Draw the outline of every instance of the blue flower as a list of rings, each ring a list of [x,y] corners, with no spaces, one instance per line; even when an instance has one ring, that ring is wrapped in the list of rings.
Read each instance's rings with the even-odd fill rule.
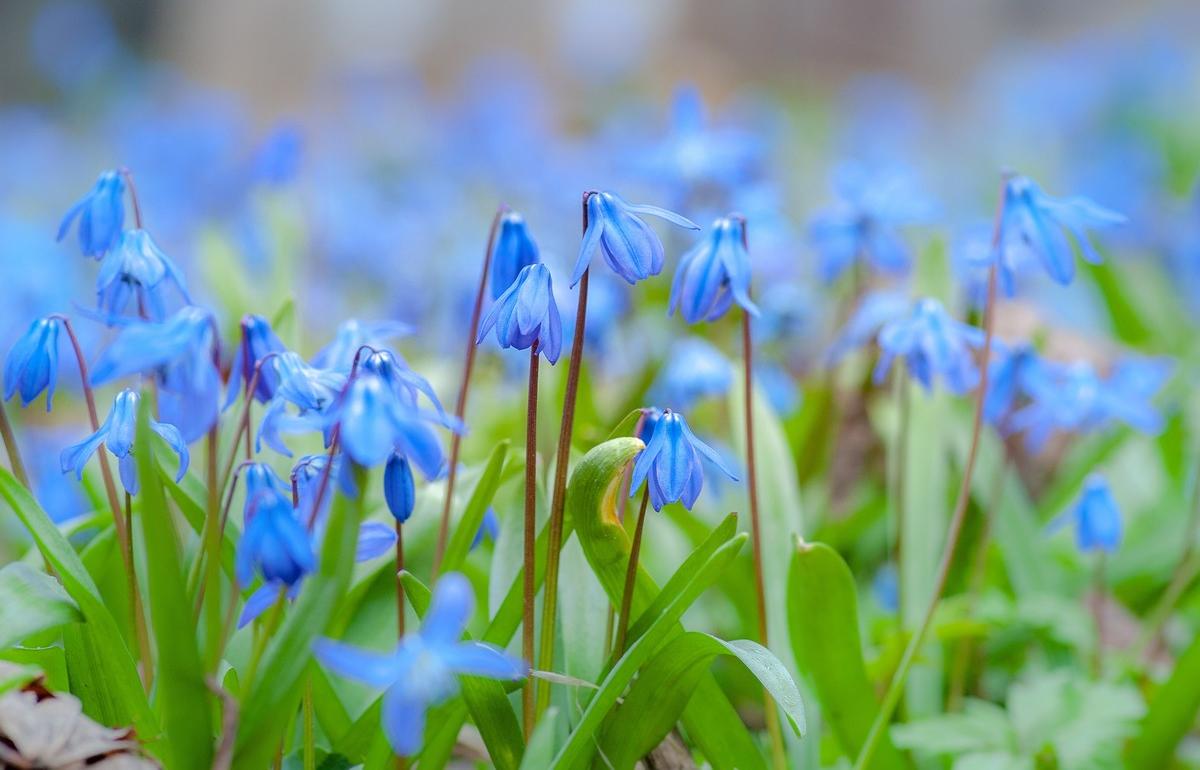
[[[60,454],[60,465],[63,473],[75,471],[77,478],[81,479],[84,467],[89,459],[103,443],[118,460],[120,476],[125,490],[132,495],[138,492],[139,485],[135,460],[133,454],[139,399],[139,394],[131,389],[125,389],[115,397],[112,409],[97,431],[80,443],[68,447]],[[188,450],[178,429],[174,426],[151,419],[150,426],[177,453],[179,462],[176,481],[181,480],[187,469],[189,462]]]
[[[731,479],[737,481],[737,476],[731,471],[717,452],[695,436],[681,414],[668,409],[655,421],[651,439],[635,461],[631,481],[631,494],[635,493],[643,480],[647,481],[651,502],[657,512],[668,503],[680,501],[690,510],[702,490],[704,472],[700,460],[701,455],[707,458]]]
[[[290,497],[291,491],[288,484],[281,479],[271,466],[260,462],[252,462],[247,464],[242,468],[241,473],[246,487],[244,517],[247,522],[251,516],[251,508],[262,494],[274,494],[284,497]]]
[[[470,549],[473,550],[482,544],[485,538],[494,542],[499,537],[500,531],[500,526],[499,519],[493,507],[489,506],[485,511],[483,518],[477,531],[470,545]]]
[[[1014,411],[1019,400],[1038,390],[1048,375],[1032,345],[1026,342],[1013,346],[996,343],[989,369],[988,393],[985,398],[983,410],[984,419],[994,425],[1002,425]]]
[[[914,185],[908,174],[898,170],[888,170],[872,174],[855,163],[844,163],[834,170],[833,185],[839,199],[837,203],[818,212],[809,223],[809,239],[819,256],[822,276],[827,282],[833,281],[857,260],[864,260],[882,272],[894,274],[907,272],[911,261],[910,252],[897,231],[900,226],[921,222],[928,217],[933,206],[914,190]]]
[[[704,320],[713,321],[725,313],[734,301],[750,314],[758,316],[758,309],[749,298],[751,277],[748,251],[745,245],[745,221],[737,215],[717,219],[714,223],[708,239],[700,241],[682,257],[671,290],[668,314],[673,314],[677,308],[689,324]]]
[[[159,384],[159,411],[165,421],[177,426],[186,441],[190,443],[206,433],[217,420],[220,406],[220,374],[214,359],[214,347],[216,343],[215,322],[210,312],[196,306],[186,306],[162,322],[130,322],[120,333],[109,348],[101,355],[92,371],[91,380],[94,385],[100,385],[121,377],[137,373],[153,373]]]
[[[610,268],[630,284],[660,273],[664,263],[664,248],[657,235],[638,215],[656,216],[678,226],[699,231],[699,226],[679,215],[656,206],[629,204],[614,193],[606,192],[587,193],[586,207],[588,223],[570,283],[572,287],[576,285],[589,265],[594,253],[599,249]]]
[[[830,366],[835,365],[851,351],[872,342],[884,326],[905,316],[910,310],[912,306],[911,300],[906,293],[894,291],[876,291],[865,295],[841,332],[831,345],[825,356],[825,363]]]
[[[1012,286],[1014,275],[1026,252],[1036,253],[1052,279],[1063,285],[1070,284],[1075,272],[1074,252],[1063,230],[1069,232],[1078,246],[1083,259],[1093,264],[1101,263],[1101,258],[1092,245],[1087,235],[1087,230],[1122,224],[1126,218],[1083,197],[1056,198],[1047,194],[1029,177],[1014,175],[1005,182],[999,245],[989,260],[998,260],[998,268],[1005,276],[1006,285]]]
[[[57,236],[62,241],[74,221],[78,218],[78,234],[81,251],[86,256],[100,258],[114,245],[121,234],[124,222],[124,202],[125,182],[120,171],[111,170],[101,173],[92,190],[75,204],[65,215],[60,225]]]
[[[236,556],[236,575],[240,585],[250,585],[257,571],[266,582],[291,586],[295,585],[317,565],[309,533],[299,519],[289,498],[270,488],[261,491],[247,502],[247,518],[244,532],[238,546]]]
[[[972,355],[972,348],[979,348],[985,339],[982,330],[958,321],[948,316],[940,303],[932,299],[923,299],[918,301],[906,317],[892,321],[883,327],[878,337],[881,354],[874,373],[874,379],[878,383],[884,380],[896,355],[904,358],[910,375],[928,391],[932,389],[934,376],[941,376],[947,388],[953,393],[964,394],[977,384],[979,377]]]
[[[1067,524],[1074,524],[1077,546],[1082,552],[1103,551],[1113,554],[1119,546],[1122,538],[1122,522],[1119,509],[1103,476],[1093,473],[1085,483],[1083,491],[1074,506],[1052,521],[1049,528],[1052,532]]]
[[[239,391],[249,387],[253,379],[256,365],[269,354],[285,352],[286,348],[274,332],[268,320],[258,315],[246,314],[241,321],[242,340],[233,357],[225,408],[236,400]],[[274,366],[265,365],[260,369],[259,378],[253,395],[260,403],[265,403],[273,397],[278,386],[279,376]]]
[[[364,322],[352,318],[340,324],[333,341],[313,357],[312,364],[318,368],[338,370],[348,373],[352,367],[356,356],[363,347],[380,348],[387,339],[406,335],[412,332],[412,327],[399,321],[386,321]]]
[[[539,351],[552,365],[559,359],[562,342],[562,322],[554,297],[550,271],[544,264],[536,263],[522,268],[516,279],[496,301],[481,321],[477,342],[482,342],[494,326],[497,341],[502,348],[527,349],[536,343]]]
[[[530,234],[524,218],[518,212],[508,211],[501,218],[500,227],[491,257],[491,297],[497,300],[513,283],[523,268],[540,262],[538,247]]]
[[[96,291],[99,308],[110,325],[125,312],[131,300],[135,301],[135,308],[138,315],[150,320],[160,321],[166,316],[165,289],[168,284],[174,286],[184,303],[190,303],[183,277],[170,259],[154,242],[145,230],[137,229],[123,232],[112,249],[104,255],[97,277]]]
[[[894,563],[886,561],[876,572],[871,583],[872,593],[882,608],[890,613],[896,613],[899,609],[900,604],[898,572]]]
[[[19,389],[22,406],[26,406],[44,390],[47,394],[45,407],[50,410],[57,378],[58,362],[58,337],[61,326],[61,321],[52,316],[34,321],[26,332],[11,349],[5,364],[5,400],[10,399]]]
[[[685,409],[691,407],[700,398],[721,396],[727,393],[733,381],[733,371],[730,363],[721,352],[709,343],[697,337],[689,337],[676,343],[672,348],[651,390],[656,400],[673,408]]]
[[[391,746],[399,755],[410,756],[421,750],[427,708],[446,700],[458,691],[458,675],[469,675],[501,680],[520,680],[528,675],[528,665],[485,643],[460,640],[473,610],[474,599],[469,581],[459,573],[448,573],[436,584],[430,606],[419,631],[405,636],[391,654],[363,650],[327,639],[317,640],[313,653],[323,665],[340,675],[362,681],[371,686],[385,688],[382,711],[383,728]]]
[[[324,430],[328,441],[330,425],[326,413],[344,389],[347,377],[341,370],[328,370],[309,366],[295,352],[285,351],[277,355],[263,370],[272,369],[277,378],[274,397],[269,401],[256,435],[256,449],[260,451],[264,441],[275,451],[290,457],[292,453],[280,437],[281,432],[305,432]],[[291,414],[287,409],[288,403],[297,406],[298,414]]]
[[[411,517],[415,503],[415,492],[413,476],[409,462],[403,455],[393,453],[386,463],[384,474],[384,496],[389,510],[398,523],[403,524]]]

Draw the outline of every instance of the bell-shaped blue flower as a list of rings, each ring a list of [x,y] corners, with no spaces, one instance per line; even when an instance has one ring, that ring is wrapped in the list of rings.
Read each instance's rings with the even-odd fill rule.
[[[1056,198],[1047,194],[1029,177],[1014,175],[1006,180],[1000,229],[1000,242],[989,258],[998,261],[998,269],[1003,273],[1006,286],[1012,287],[1017,269],[1030,251],[1037,256],[1053,280],[1064,285],[1069,284],[1075,275],[1075,256],[1066,233],[1070,233],[1085,260],[1096,265],[1102,260],[1086,234],[1090,230],[1118,225],[1126,221],[1124,216],[1100,206],[1085,197]]]
[[[66,213],[59,227],[57,238],[61,241],[76,220],[78,220],[78,235],[81,252],[86,256],[99,259],[115,244],[121,234],[124,222],[124,202],[125,184],[122,174],[114,169],[102,173],[90,192],[81,199]]]
[[[236,575],[240,585],[250,585],[256,573],[261,574],[265,582],[293,586],[316,567],[316,559],[309,533],[297,516],[290,499],[276,490],[264,489],[247,502],[247,518],[244,531],[236,552]]]
[[[635,461],[631,481],[631,494],[635,494],[643,479],[648,483],[650,500],[656,511],[669,503],[679,501],[690,510],[702,490],[704,473],[700,458],[702,454],[732,480],[737,481],[737,476],[731,471],[717,452],[695,436],[681,414],[667,409],[655,423],[651,438]]]
[[[963,394],[974,388],[980,378],[973,358],[972,349],[980,347],[985,339],[983,331],[950,317],[935,299],[923,299],[918,301],[907,316],[893,321],[883,327],[878,337],[881,354],[873,377],[878,384],[885,379],[895,357],[902,357],[906,362],[909,374],[927,390],[932,390],[934,377],[941,377],[948,390],[957,394]]]
[[[520,680],[528,675],[528,665],[497,648],[480,642],[463,641],[462,636],[473,611],[474,599],[470,582],[460,573],[447,573],[435,586],[430,606],[419,631],[405,636],[392,653],[381,653],[357,648],[327,639],[317,640],[313,653],[325,667],[339,674],[385,690],[381,715],[384,731],[395,753],[405,756],[415,755],[421,749],[427,710],[458,692],[458,676],[469,675],[501,680]]]
[[[630,204],[612,192],[593,192],[588,194],[586,202],[587,222],[578,259],[570,281],[572,287],[576,285],[589,265],[595,252],[599,250],[609,267],[619,276],[631,284],[660,273],[664,264],[664,250],[660,239],[639,215],[656,216],[683,228],[699,230],[699,226],[676,213],[651,205]]]
[[[312,363],[316,368],[337,370],[348,373],[352,367],[356,357],[364,347],[382,348],[387,340],[412,333],[412,327],[399,321],[383,321],[365,322],[354,319],[350,319],[340,324],[333,341],[313,357]]]
[[[165,421],[177,426],[186,441],[190,443],[205,434],[218,419],[221,396],[220,374],[213,356],[216,340],[215,323],[210,312],[196,306],[186,306],[162,322],[130,322],[101,356],[92,370],[91,379],[95,386],[136,373],[151,373],[159,384],[159,412]]]
[[[26,332],[11,349],[5,363],[4,396],[7,401],[19,390],[22,406],[26,406],[43,391],[47,392],[46,407],[50,411],[57,378],[58,362],[58,338],[62,321],[52,316],[34,321]]]
[[[912,301],[906,293],[895,291],[876,291],[865,295],[825,355],[825,363],[830,366],[835,365],[853,350],[862,347],[875,340],[880,330],[887,324],[902,318],[909,313],[912,307]]]
[[[130,389],[125,389],[115,397],[112,409],[98,430],[83,441],[64,449],[59,457],[62,473],[74,471],[81,480],[84,467],[90,458],[102,444],[117,458],[121,480],[126,491],[132,495],[137,493],[139,488],[136,465],[133,453],[140,394]],[[187,447],[178,429],[173,425],[162,423],[152,419],[149,426],[177,453],[179,462],[176,480],[181,480],[189,465],[189,455]]]
[[[385,500],[389,510],[396,521],[402,524],[408,521],[412,514],[415,504],[415,492],[414,481],[409,461],[402,455],[393,453],[386,463],[383,480]]]
[[[236,399],[239,391],[250,387],[258,363],[269,354],[279,354],[287,349],[272,329],[268,320],[259,315],[246,314],[241,321],[242,340],[233,357],[225,406],[231,405]],[[253,397],[261,403],[265,403],[273,397],[278,386],[279,378],[276,368],[268,363],[261,368]]]
[[[1072,508],[1062,514],[1050,524],[1051,532],[1069,524],[1074,526],[1077,546],[1081,552],[1102,551],[1112,553],[1118,549],[1122,538],[1122,522],[1120,512],[1106,480],[1100,474],[1092,474],[1085,483],[1082,493]]]
[[[733,382],[733,369],[728,359],[711,344],[698,337],[690,337],[676,343],[672,348],[651,389],[656,401],[677,409],[686,409],[702,398],[722,396],[727,393]]]
[[[498,299],[512,285],[523,268],[540,262],[539,250],[530,233],[524,218],[518,212],[508,211],[502,215],[496,240],[491,257],[491,266],[492,270],[490,288],[492,299]]]
[[[166,315],[167,287],[173,286],[184,304],[191,304],[183,277],[169,257],[159,248],[144,229],[124,230],[115,244],[104,256],[97,277],[96,287],[98,306],[105,321],[111,325],[124,314],[132,300],[137,315],[153,321],[161,321]]]
[[[749,255],[745,245],[745,220],[737,215],[718,219],[714,222],[708,238],[700,241],[682,257],[672,285],[668,311],[671,315],[678,309],[689,324],[704,320],[713,321],[725,313],[734,301],[750,314],[758,316],[758,309],[749,297],[751,277]]]
[[[274,470],[271,466],[260,462],[252,462],[245,465],[240,472],[244,482],[246,491],[244,517],[248,520],[251,514],[250,508],[261,495],[270,493],[285,497],[290,497],[291,493],[289,486]]]
[[[1032,345],[1025,343],[1010,346],[996,342],[994,346],[992,359],[989,370],[988,390],[983,407],[983,418],[991,424],[1002,426],[1015,411],[1019,401],[1040,389],[1048,376]]]
[[[482,342],[494,326],[496,339],[502,348],[527,349],[536,342],[540,353],[553,365],[559,359],[562,343],[562,321],[554,298],[550,270],[543,264],[537,263],[523,267],[516,279],[496,301],[481,321],[477,342]]]

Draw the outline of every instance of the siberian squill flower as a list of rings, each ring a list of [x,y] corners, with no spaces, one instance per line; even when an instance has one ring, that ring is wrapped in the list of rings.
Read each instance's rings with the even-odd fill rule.
[[[634,462],[630,489],[633,494],[643,480],[647,481],[652,505],[657,512],[666,504],[679,501],[688,509],[692,507],[702,490],[704,473],[700,458],[702,454],[732,480],[737,481],[737,476],[731,471],[717,452],[695,436],[681,414],[667,409],[653,421],[653,430],[650,440]]]
[[[78,239],[83,255],[99,259],[116,243],[124,225],[124,202],[125,184],[122,174],[115,170],[102,172],[93,188],[70,209],[62,219],[57,236],[61,242],[74,222],[78,219]]]
[[[412,327],[399,321],[381,321],[365,322],[354,319],[348,319],[339,326],[333,341],[314,356],[312,360],[313,366],[323,369],[333,369],[348,373],[352,367],[356,357],[362,348],[382,348],[386,340],[406,335],[412,332]]]
[[[491,257],[492,270],[490,288],[492,298],[497,299],[512,285],[523,268],[540,262],[539,250],[531,235],[522,215],[514,211],[508,211],[502,215],[496,240]]]
[[[97,277],[96,289],[98,306],[109,326],[123,315],[132,300],[137,314],[147,320],[162,321],[166,314],[166,288],[171,284],[185,304],[190,304],[190,299],[182,276],[172,261],[155,243],[144,229],[123,231],[115,244],[104,256]]]
[[[554,297],[550,271],[543,263],[535,263],[522,268],[516,279],[495,302],[481,321],[477,342],[482,342],[494,327],[497,341],[502,348],[527,349],[536,343],[541,354],[553,365],[559,359],[562,342],[562,321]]]
[[[1028,343],[1008,345],[996,341],[989,369],[988,388],[983,407],[983,418],[991,424],[1001,426],[1014,411],[1020,400],[1039,390],[1048,375],[1033,346]]]
[[[702,320],[712,321],[724,314],[735,300],[748,313],[757,316],[759,311],[749,296],[751,278],[749,256],[745,243],[745,220],[736,215],[716,219],[707,239],[701,240],[682,257],[672,285],[668,314],[672,314],[678,309],[688,323],[696,323]]]
[[[371,686],[385,688],[381,717],[385,734],[396,753],[405,756],[416,754],[421,748],[427,710],[458,692],[460,674],[510,681],[520,680],[528,675],[528,665],[497,648],[480,642],[462,641],[463,632],[473,611],[474,599],[469,581],[459,573],[448,573],[436,584],[430,606],[419,631],[405,636],[391,654],[360,649],[327,639],[319,639],[314,646],[314,654],[325,667],[343,676],[361,681]]]
[[[1077,547],[1082,552],[1102,551],[1110,553],[1117,551],[1122,538],[1122,522],[1119,509],[1103,476],[1093,473],[1086,481],[1081,495],[1073,506],[1050,523],[1050,530],[1054,531],[1066,525],[1074,525]]]
[[[275,489],[267,487],[259,490],[254,497],[248,499],[245,528],[236,553],[236,577],[243,587],[252,582],[257,571],[267,584],[276,584],[276,594],[280,586],[293,586],[316,567],[316,559],[310,537],[289,498]]]
[[[162,322],[129,322],[95,364],[91,376],[92,384],[99,385],[136,373],[152,374],[159,384],[159,411],[164,420],[178,427],[184,439],[189,443],[204,435],[216,421],[219,412],[221,381],[214,357],[217,342],[214,319],[209,311],[196,306],[185,306]]]
[[[44,390],[47,394],[45,407],[50,410],[57,378],[58,360],[58,337],[62,322],[54,317],[46,317],[34,321],[26,332],[11,349],[5,363],[4,388],[4,398],[8,401],[19,390],[22,406],[26,406]]]
[[[139,487],[135,458],[133,454],[140,395],[135,391],[126,388],[116,396],[111,410],[97,431],[80,443],[68,447],[59,455],[62,473],[74,471],[81,480],[85,464],[102,444],[117,459],[122,484],[129,495],[137,494]],[[167,442],[170,447],[177,453],[179,462],[176,481],[181,480],[189,465],[189,455],[187,447],[178,429],[174,426],[151,419],[150,428]]]
[[[411,517],[415,504],[415,489],[413,476],[409,462],[404,456],[394,452],[387,462],[384,473],[384,491],[385,501],[390,512],[397,522],[403,524]]]
[[[929,217],[932,206],[916,189],[909,174],[896,170],[871,173],[856,163],[845,163],[834,169],[833,188],[838,197],[838,202],[817,212],[809,223],[809,239],[819,256],[822,278],[831,283],[856,261],[863,260],[881,272],[895,274],[907,271],[911,261],[911,255],[899,232],[900,227],[921,222]]]
[[[711,344],[698,337],[688,337],[674,344],[669,353],[651,389],[656,400],[673,408],[686,409],[702,398],[722,396],[727,393],[733,382],[733,371],[730,361]]]
[[[295,352],[283,351],[262,368],[264,372],[270,367],[277,377],[275,391],[260,422],[256,438],[256,448],[260,449],[264,441],[275,451],[290,457],[292,453],[280,436],[281,432],[308,432],[325,428],[328,437],[327,411],[333,404],[345,386],[347,375],[339,370],[323,369],[308,365]],[[294,405],[299,413],[291,414],[287,408],[289,404]]]
[[[234,354],[229,379],[229,386],[224,407],[231,405],[236,399],[239,391],[250,387],[258,363],[268,355],[282,353],[287,349],[273,330],[268,320],[259,315],[247,314],[241,319],[240,326],[242,334],[241,342]],[[253,397],[261,403],[266,403],[274,396],[279,380],[276,368],[268,363],[261,367]]]
[[[918,300],[907,316],[890,322],[881,329],[877,339],[882,352],[873,375],[877,384],[885,379],[895,357],[900,356],[905,360],[909,374],[928,391],[932,389],[935,376],[940,376],[948,389],[955,394],[964,394],[977,384],[979,377],[973,358],[972,349],[980,347],[985,339],[983,331],[950,317],[938,301],[929,298]]]
[[[1124,216],[1102,207],[1082,196],[1056,198],[1047,194],[1032,180],[1025,176],[1015,175],[1007,179],[1004,188],[1003,210],[1000,227],[1000,242],[988,260],[998,260],[997,266],[1007,287],[1011,287],[1018,267],[1030,251],[1037,256],[1052,279],[1063,285],[1069,284],[1075,275],[1074,252],[1065,233],[1070,233],[1085,261],[1096,265],[1102,260],[1089,240],[1087,231],[1121,224],[1126,221]]]
[[[911,310],[912,302],[907,293],[895,291],[877,291],[866,294],[826,353],[825,363],[830,366],[835,365],[851,351],[875,340],[880,330],[886,325],[903,317]]]
[[[593,192],[588,194],[586,204],[588,223],[583,238],[579,256],[570,281],[572,288],[581,279],[596,251],[600,251],[606,262],[613,271],[630,284],[660,273],[664,264],[664,248],[657,235],[638,215],[656,216],[685,229],[700,230],[699,226],[682,216],[652,205],[630,204],[612,192]]]

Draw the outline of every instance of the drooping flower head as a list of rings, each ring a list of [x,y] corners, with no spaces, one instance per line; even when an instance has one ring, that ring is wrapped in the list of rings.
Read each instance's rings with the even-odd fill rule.
[[[314,356],[311,364],[317,368],[338,370],[346,373],[350,371],[359,352],[363,347],[382,348],[388,339],[406,335],[412,332],[412,326],[396,321],[372,321],[366,322],[355,319],[348,319],[339,326],[333,341]]]
[[[260,422],[256,438],[256,447],[259,451],[263,442],[279,453],[291,457],[291,452],[281,437],[282,432],[299,433],[323,430],[328,441],[330,425],[326,414],[344,388],[348,376],[340,370],[323,369],[308,365],[295,352],[286,351],[276,354],[261,370],[271,369],[276,378],[275,391]],[[295,414],[288,410],[289,404],[295,407]]]
[[[655,421],[651,438],[635,461],[631,481],[631,494],[635,494],[643,479],[648,483],[650,500],[656,511],[669,503],[680,501],[688,510],[692,507],[702,490],[704,473],[700,458],[702,454],[732,480],[737,481],[737,476],[730,470],[717,452],[695,436],[681,414],[668,409]]]
[[[419,631],[405,636],[392,653],[381,653],[357,648],[327,639],[317,640],[313,653],[323,665],[340,675],[386,689],[383,697],[382,720],[384,731],[395,753],[405,756],[416,754],[421,748],[427,710],[455,694],[459,687],[458,676],[469,675],[511,681],[527,677],[529,669],[525,663],[488,644],[462,640],[463,632],[473,611],[474,599],[470,582],[460,573],[447,573],[435,586],[430,606]]]
[[[259,462],[252,462],[246,464],[241,470],[241,475],[244,479],[246,494],[244,515],[247,520],[251,517],[251,507],[259,496],[268,493],[279,495],[285,497],[291,497],[291,491],[289,487],[269,465]]]
[[[1005,181],[999,242],[992,251],[988,260],[996,260],[1006,286],[1011,287],[1015,281],[1014,274],[1031,251],[1039,259],[1052,279],[1063,285],[1069,284],[1075,275],[1075,254],[1065,233],[1070,233],[1085,260],[1095,265],[1102,261],[1088,237],[1088,231],[1118,225],[1126,221],[1124,216],[1102,207],[1082,196],[1056,198],[1047,194],[1030,178],[1014,174]]]
[[[1009,345],[999,343],[994,345],[993,356],[989,370],[988,389],[983,408],[983,418],[991,424],[1000,426],[1013,414],[1019,401],[1040,389],[1048,375],[1033,346],[1028,343]]]
[[[630,284],[661,273],[664,263],[664,250],[660,239],[638,215],[656,216],[685,229],[700,230],[699,226],[677,214],[655,206],[628,203],[612,192],[590,192],[586,196],[587,227],[584,233],[579,256],[570,281],[572,288],[581,278],[598,249],[611,269]]]
[[[1052,531],[1067,525],[1074,525],[1077,546],[1081,552],[1105,551],[1112,554],[1119,547],[1122,537],[1122,522],[1120,512],[1105,478],[1098,474],[1092,474],[1086,481],[1080,497],[1071,508],[1060,515],[1049,525]]]
[[[816,213],[809,224],[809,239],[819,256],[821,276],[830,283],[857,261],[865,262],[881,272],[895,274],[906,272],[911,262],[910,252],[900,235],[899,227],[920,222],[929,217],[933,206],[922,196],[908,173],[894,169],[872,172],[856,163],[843,163],[834,171],[833,186],[838,198],[836,203]]]
[[[120,476],[125,490],[132,495],[138,493],[139,485],[135,458],[133,453],[140,396],[136,391],[125,389],[116,396],[111,410],[98,430],[80,443],[68,447],[59,455],[62,473],[74,471],[81,480],[84,466],[102,443],[118,461]],[[167,442],[170,447],[177,453],[179,462],[176,481],[181,480],[189,465],[189,453],[179,430],[174,426],[151,419],[150,428]]]
[[[4,398],[8,400],[19,391],[23,408],[35,399],[42,391],[46,391],[46,410],[50,411],[57,378],[58,362],[58,339],[61,323],[58,318],[51,316],[35,320],[10,351],[5,363]]]
[[[559,359],[562,343],[562,321],[554,297],[550,271],[544,264],[536,263],[523,267],[517,277],[492,306],[481,321],[477,342],[482,342],[494,326],[497,341],[502,348],[527,349],[536,343],[541,354],[553,365]]]
[[[540,262],[539,250],[531,235],[522,215],[514,211],[507,211],[502,215],[491,258],[491,266],[492,270],[490,288],[492,299],[498,299],[512,285],[523,268]]]
[[[122,174],[115,170],[102,172],[93,188],[64,215],[56,238],[61,241],[76,220],[78,220],[78,238],[83,255],[99,259],[115,244],[121,234],[124,222],[124,202],[125,184]]]
[[[234,354],[229,379],[229,386],[225,406],[231,405],[236,399],[239,391],[249,387],[254,378],[255,366],[270,353],[280,354],[287,349],[272,329],[268,320],[259,315],[247,314],[242,319],[240,325],[242,336],[241,342]],[[253,397],[261,403],[265,403],[273,397],[278,386],[279,378],[276,367],[268,364],[261,368]]]
[[[186,441],[190,443],[206,433],[217,419],[220,406],[220,374],[215,360],[217,339],[214,320],[210,311],[189,304],[162,322],[130,322],[101,356],[92,371],[91,380],[94,385],[100,385],[130,374],[143,373],[153,375],[159,384],[159,411],[165,421],[177,426]]]
[[[182,302],[189,305],[190,300],[182,275],[171,260],[155,243],[145,230],[135,229],[122,232],[113,247],[104,255],[97,277],[96,289],[98,306],[106,323],[112,325],[125,314],[132,300],[135,315],[147,320],[161,321],[166,317],[167,288],[172,285]]]
[[[735,300],[746,312],[758,316],[758,309],[749,297],[751,277],[749,256],[745,243],[746,221],[737,214],[715,220],[708,238],[700,241],[682,257],[672,285],[668,313],[672,314],[678,309],[688,323],[696,323],[702,320],[712,321],[724,314]]]
[[[293,586],[316,567],[316,560],[310,535],[298,517],[290,499],[275,489],[265,488],[248,501],[245,529],[236,552],[236,576],[242,586],[250,585],[256,572],[261,574],[265,582]]]
[[[971,349],[980,347],[985,339],[983,331],[950,317],[938,301],[926,298],[917,301],[908,315],[884,325],[877,339],[882,352],[873,377],[878,384],[885,379],[894,359],[898,356],[905,360],[909,374],[927,390],[932,390],[934,378],[939,376],[949,391],[961,395],[974,388],[979,379]]]

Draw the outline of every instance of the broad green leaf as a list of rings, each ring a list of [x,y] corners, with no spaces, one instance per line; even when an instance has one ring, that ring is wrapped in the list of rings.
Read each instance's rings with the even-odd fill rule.
[[[866,674],[859,631],[856,586],[851,571],[839,554],[825,544],[796,542],[787,585],[790,641],[799,670],[811,681],[821,707],[822,716],[830,726],[844,754],[852,760],[858,755],[879,709],[874,689]],[[893,770],[908,766],[885,733],[881,738],[871,766],[877,770]]]
[[[19,646],[0,651],[0,661],[5,661],[40,672],[44,679],[48,690],[65,692],[70,690],[70,679],[68,674],[65,652],[62,646],[36,647]]]
[[[461,517],[448,543],[442,565],[442,570],[446,572],[459,570],[469,551],[470,545],[479,529],[487,508],[493,500],[501,482],[501,474],[510,444],[509,440],[504,440],[493,449],[487,464],[472,493]]]
[[[7,648],[20,642],[33,634],[58,627],[67,623],[81,622],[83,618],[76,603],[53,578],[25,563],[15,562],[0,569],[0,648]]]
[[[556,708],[550,707],[544,712],[531,737],[520,766],[520,770],[542,770],[550,765],[558,749],[559,713]]]
[[[72,692],[80,698],[88,715],[109,726],[133,725],[145,741],[157,741],[159,728],[141,685],[133,659],[114,619],[101,600],[97,587],[73,548],[25,488],[5,468],[0,468],[0,493],[29,532],[44,557],[59,578],[67,592],[77,603],[86,623],[64,626],[64,640],[72,682]]]
[[[233,763],[235,767],[266,767],[296,712],[303,692],[303,677],[310,660],[313,642],[330,624],[337,606],[349,587],[359,526],[362,518],[362,498],[348,499],[339,493],[335,493],[318,561],[318,570],[307,577],[298,599],[287,611],[286,617],[275,637],[269,644],[253,681],[244,683],[248,696],[243,703]],[[356,488],[363,489],[365,474],[357,473]]]
[[[193,768],[200,770],[211,767],[214,741],[211,698],[205,679],[190,602],[185,586],[178,534],[158,476],[151,430],[153,398],[143,396],[140,403],[134,452],[141,485],[138,514],[133,522],[145,545],[148,595],[146,605],[155,643],[157,673],[155,683],[166,739],[164,744],[171,768]]]
[[[1171,766],[1171,760],[1179,744],[1194,726],[1200,713],[1200,654],[1200,636],[1196,636],[1188,648],[1177,660],[1170,676],[1154,695],[1139,731],[1130,744],[1126,758],[1130,768],[1163,768]]]

